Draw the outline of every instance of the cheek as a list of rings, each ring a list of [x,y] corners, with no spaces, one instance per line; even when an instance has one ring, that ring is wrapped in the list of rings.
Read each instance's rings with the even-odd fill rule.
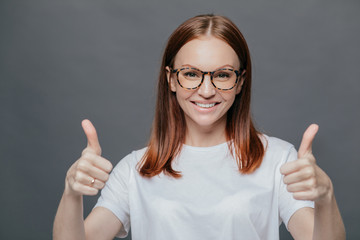
[[[225,112],[227,112],[231,107],[234,103],[236,94],[235,96],[235,94],[230,94],[232,95],[224,96],[223,97],[224,101],[225,99],[225,104],[223,110]]]
[[[179,102],[186,101],[193,93],[189,91],[187,91],[179,86],[177,86],[176,93],[176,97],[178,101]]]
[[[232,105],[235,99],[236,95],[236,91],[235,90],[233,91],[228,93],[224,93],[222,94],[222,98],[229,104],[227,105]]]
[[[228,104],[226,108],[227,108],[226,111],[228,111],[234,103],[235,98],[231,98],[233,99],[229,100]]]

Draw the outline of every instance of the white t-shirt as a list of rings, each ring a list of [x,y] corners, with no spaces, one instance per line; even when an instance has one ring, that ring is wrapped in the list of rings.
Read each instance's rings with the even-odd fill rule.
[[[250,240],[279,239],[279,227],[282,221],[287,225],[290,218],[295,211],[303,207],[314,207],[314,202],[295,200],[287,190],[279,170],[285,162],[297,160],[297,153],[293,145],[279,139],[265,135],[268,145],[262,164],[255,172],[249,175],[240,174],[236,160],[231,157],[227,143],[209,147],[195,147],[184,145],[180,154],[172,163],[173,169],[181,171],[183,178],[175,179],[162,173],[149,179],[140,176],[135,167],[145,152],[145,148],[131,153],[121,160],[113,170],[108,181],[101,194],[95,207],[100,206],[107,208],[115,214],[123,224],[122,230],[116,236],[122,238],[127,236],[131,225],[132,240],[159,240],[240,239]]]

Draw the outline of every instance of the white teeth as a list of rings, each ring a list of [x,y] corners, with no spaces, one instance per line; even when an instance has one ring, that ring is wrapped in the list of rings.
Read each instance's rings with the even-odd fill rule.
[[[215,106],[215,103],[208,104],[204,104],[195,102],[196,105],[204,108],[209,108]]]

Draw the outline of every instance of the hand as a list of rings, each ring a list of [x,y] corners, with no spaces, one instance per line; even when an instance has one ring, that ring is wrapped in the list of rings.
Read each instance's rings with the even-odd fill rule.
[[[82,126],[87,138],[88,142],[87,147],[83,151],[80,158],[70,167],[67,173],[66,180],[65,188],[65,192],[75,195],[96,195],[100,189],[104,187],[107,180],[108,180],[110,171],[112,170],[112,166],[111,162],[101,156],[101,149],[95,127],[94,127],[90,121],[86,119],[82,121]]]
[[[298,159],[292,162],[286,163],[280,168],[280,171],[284,176],[283,182],[287,185],[287,190],[292,193],[294,198],[298,200],[311,200],[317,202],[328,199],[332,196],[333,192],[331,180],[323,170],[316,164],[316,160],[312,153],[312,142],[319,128],[317,124],[312,124],[307,129],[304,134],[298,153]]]

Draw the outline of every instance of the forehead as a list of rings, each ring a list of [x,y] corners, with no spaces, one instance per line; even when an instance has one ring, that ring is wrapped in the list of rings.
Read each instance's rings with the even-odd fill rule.
[[[190,65],[198,68],[204,71],[211,71],[215,69],[225,65],[229,65],[237,69],[240,67],[240,63],[238,57],[236,53],[231,46],[224,41],[218,38],[211,36],[206,36],[198,38],[192,40],[187,43],[180,49],[175,58],[174,64],[174,68],[180,67],[184,65]]]

